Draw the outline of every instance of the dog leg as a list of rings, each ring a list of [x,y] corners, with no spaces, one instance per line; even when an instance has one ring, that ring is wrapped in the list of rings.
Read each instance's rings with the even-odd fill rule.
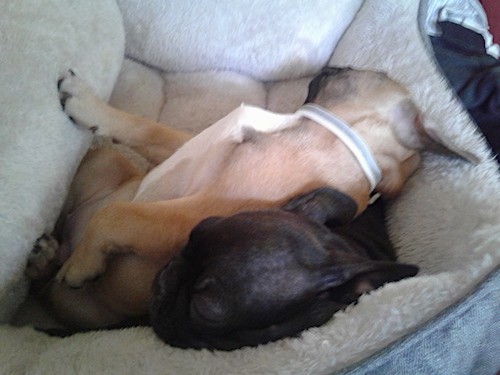
[[[113,108],[96,96],[88,85],[70,70],[58,82],[59,95],[64,110],[75,123],[88,129],[97,135],[109,137],[116,141],[127,145],[156,165],[166,159],[188,140],[192,137],[189,133],[173,129],[143,117],[130,114]]]
[[[189,203],[189,198],[182,198],[170,201],[140,203],[132,202],[115,202],[110,204],[96,213],[89,223],[79,245],[75,248],[70,257],[63,265],[56,277],[57,281],[65,283],[73,287],[80,287],[87,281],[94,279],[105,271],[109,257],[115,254],[133,253],[139,257],[163,263],[167,261],[186,243],[190,231],[201,219],[197,217],[196,207]]]
[[[95,214],[87,227],[81,242],[74,250],[71,256],[63,265],[56,277],[57,281],[65,283],[72,287],[81,287],[85,282],[94,279],[105,271],[108,259],[111,255],[133,253],[141,258],[162,262],[167,262],[179,248],[186,242],[190,230],[199,220],[192,215],[189,208],[183,207],[181,211],[175,209],[175,201],[145,203],[119,202],[112,203]]]
[[[78,289],[71,288],[70,286],[54,282],[50,282],[42,291],[40,297],[45,302],[49,301],[50,309],[54,314],[58,320],[68,327],[89,329],[90,328],[101,328],[106,325],[117,324],[125,319],[125,316],[113,311],[106,302],[102,300],[102,292],[94,285],[90,284],[82,288]]]
[[[242,210],[271,207],[271,203],[256,201],[238,201],[229,203],[213,200],[203,194],[171,200],[156,202],[114,202],[97,212],[88,224],[82,240],[62,267],[56,276],[56,280],[67,284],[73,287],[81,287],[84,283],[97,277],[106,270],[108,260],[110,256],[120,254],[133,254],[140,258],[152,261],[161,265],[169,261],[187,242],[190,232],[201,220],[211,216],[221,216],[230,215]]]
[[[59,244],[57,240],[50,235],[45,234],[38,238],[33,248],[28,257],[27,265],[25,271],[26,275],[32,280],[39,280],[48,278],[54,274],[58,266],[58,252]]]

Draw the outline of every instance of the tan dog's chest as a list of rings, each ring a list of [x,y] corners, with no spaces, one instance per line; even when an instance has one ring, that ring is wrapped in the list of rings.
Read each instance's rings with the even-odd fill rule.
[[[307,124],[297,125],[293,123],[289,129],[271,134],[256,134],[235,145],[230,139],[202,152],[196,153],[188,144],[175,155],[179,161],[167,160],[150,173],[155,177],[146,176],[134,201],[155,201],[200,194],[225,202],[250,200],[268,202],[267,205],[279,205],[297,194],[322,186],[328,185],[354,196],[361,208],[364,203],[368,183],[363,173],[357,166],[356,160],[345,146],[330,132],[317,125]],[[212,139],[205,139],[205,143],[211,143]]]

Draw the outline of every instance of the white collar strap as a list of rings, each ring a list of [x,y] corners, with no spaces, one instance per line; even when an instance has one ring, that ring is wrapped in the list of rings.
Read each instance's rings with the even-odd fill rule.
[[[299,108],[296,114],[314,121],[326,128],[334,134],[345,144],[355,157],[363,170],[370,184],[372,193],[381,180],[382,174],[380,169],[367,145],[357,133],[344,121],[319,105],[308,103]]]

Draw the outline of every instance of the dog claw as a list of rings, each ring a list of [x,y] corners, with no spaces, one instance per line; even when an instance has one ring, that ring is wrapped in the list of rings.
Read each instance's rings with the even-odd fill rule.
[[[59,78],[57,82],[57,86],[58,90],[60,89],[61,85],[65,78],[66,77],[62,77],[60,78]],[[70,74],[68,75],[75,76],[76,76],[75,72],[71,69],[67,69],[69,70],[67,72]]]
[[[67,100],[71,98],[72,96],[72,95],[66,92],[61,92],[60,95],[60,102],[63,110],[65,110],[65,108]]]

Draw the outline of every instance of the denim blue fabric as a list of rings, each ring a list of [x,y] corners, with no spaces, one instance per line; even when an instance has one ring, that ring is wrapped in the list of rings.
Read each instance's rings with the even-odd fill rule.
[[[337,373],[344,375],[479,375],[495,375],[500,369],[500,271],[497,270],[490,275],[473,293],[444,311],[417,331],[397,341],[382,351],[358,364]]]

